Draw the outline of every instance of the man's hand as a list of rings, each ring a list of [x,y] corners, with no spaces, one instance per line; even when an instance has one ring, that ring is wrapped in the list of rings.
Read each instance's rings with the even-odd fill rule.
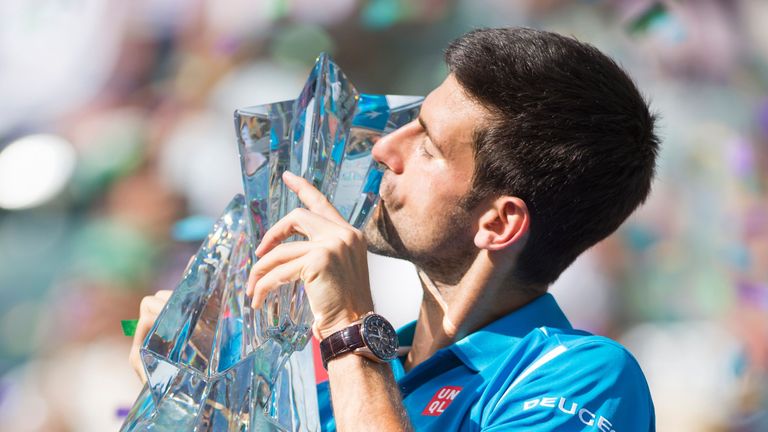
[[[254,308],[261,306],[268,293],[287,283],[302,280],[315,321],[312,332],[321,340],[338,330],[345,328],[373,309],[368,276],[366,243],[361,232],[346,222],[320,192],[304,179],[286,172],[282,177],[285,183],[307,208],[294,210],[268,230],[255,252],[260,258],[252,268],[247,289],[248,295],[252,295]],[[328,369],[336,424],[339,431],[371,430],[370,418],[376,418],[375,431],[410,431],[411,427],[390,367],[356,355],[339,356],[328,363]],[[295,233],[304,236],[306,240],[281,243]],[[367,416],[359,416],[360,412],[366,412]]]
[[[129,358],[131,365],[139,377],[143,384],[146,382],[146,376],[142,365],[139,351],[146,336],[151,329],[160,313],[173,292],[169,290],[161,290],[151,296],[147,296],[143,298],[140,304],[140,315],[134,336]]]
[[[255,252],[259,259],[251,270],[247,291],[248,295],[253,297],[253,308],[260,307],[269,292],[284,284],[302,280],[315,320],[313,330],[316,337],[321,340],[334,332],[349,325],[373,309],[368,276],[366,243],[361,232],[348,224],[325,197],[305,179],[287,172],[282,176],[285,183],[307,208],[294,210],[276,223],[265,234]],[[302,235],[307,239],[283,243],[283,241],[295,234]]]

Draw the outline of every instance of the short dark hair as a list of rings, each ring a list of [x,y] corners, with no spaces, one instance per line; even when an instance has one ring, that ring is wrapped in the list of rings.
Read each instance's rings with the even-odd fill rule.
[[[486,197],[505,194],[519,197],[527,204],[530,214],[530,232],[513,276],[519,281],[530,284],[551,284],[584,251],[612,233],[649,195],[660,142],[654,132],[655,117],[630,77],[612,60],[594,47],[570,37],[527,28],[475,29],[451,43],[446,52],[445,59],[450,71],[470,97],[478,101],[491,113],[490,120],[475,131],[474,153],[475,161],[472,190],[464,204],[470,208]]]

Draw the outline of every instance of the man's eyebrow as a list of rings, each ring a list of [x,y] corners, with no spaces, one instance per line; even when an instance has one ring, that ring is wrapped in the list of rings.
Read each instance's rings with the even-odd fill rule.
[[[418,121],[421,126],[424,130],[426,134],[435,147],[441,152],[442,152],[442,148],[441,147],[430,133],[426,123],[421,116],[418,116]]]

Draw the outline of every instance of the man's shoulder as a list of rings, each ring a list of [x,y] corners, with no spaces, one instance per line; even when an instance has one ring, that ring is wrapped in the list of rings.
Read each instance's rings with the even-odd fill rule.
[[[589,381],[609,378],[618,379],[620,374],[627,378],[635,378],[645,385],[645,378],[638,362],[629,350],[618,342],[612,339],[580,330],[545,327],[539,327],[523,339],[517,349],[511,350],[508,356],[496,367],[511,372],[514,377],[510,383],[519,384],[531,375],[549,374],[548,379],[554,384],[560,381],[572,382],[577,377]],[[508,382],[511,377],[507,374],[505,378]],[[502,371],[499,378],[504,378]]]
[[[635,366],[639,368],[639,364],[631,352],[624,346],[618,342],[605,336],[597,335],[582,330],[566,329],[558,329],[543,327],[538,330],[548,335],[549,341],[548,346],[563,347],[564,353],[569,357],[579,361],[589,360],[595,362],[609,363],[617,365],[626,363],[629,366]]]
[[[520,346],[497,364],[480,403],[485,424],[524,424],[542,422],[548,424],[582,426],[600,421],[616,424],[631,424],[635,422],[646,425],[637,430],[649,430],[648,425],[653,423],[653,406],[646,379],[636,359],[623,345],[609,338],[577,330],[540,327],[525,337]]]

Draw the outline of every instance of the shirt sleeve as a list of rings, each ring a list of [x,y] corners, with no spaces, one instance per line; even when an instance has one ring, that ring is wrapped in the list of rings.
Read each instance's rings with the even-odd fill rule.
[[[512,430],[541,431],[565,430],[569,431],[638,432],[655,431],[654,409],[646,380],[638,364],[628,351],[620,345],[607,339],[598,339],[571,346],[558,345],[542,354],[517,376],[507,378],[484,406],[480,429],[485,432],[508,431]]]
[[[333,410],[331,401],[329,384],[328,380],[317,384],[318,409],[321,431],[324,432],[332,432],[336,431],[335,419],[333,415]]]

